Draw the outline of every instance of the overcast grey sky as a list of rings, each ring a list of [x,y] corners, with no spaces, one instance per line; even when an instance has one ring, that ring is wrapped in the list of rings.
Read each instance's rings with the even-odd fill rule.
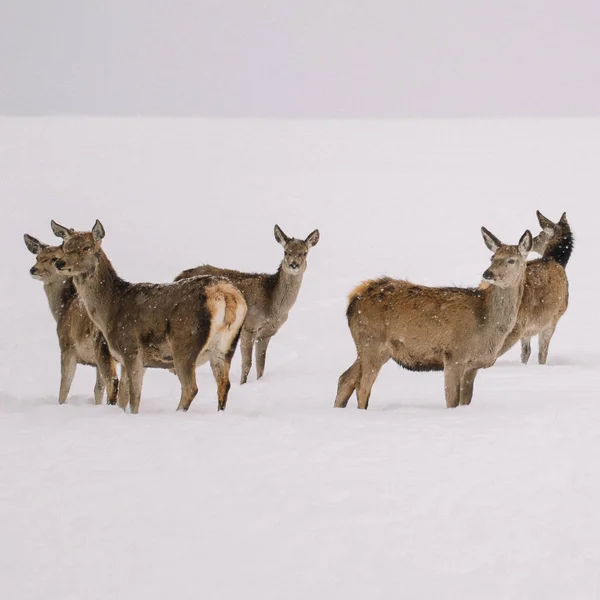
[[[600,0],[222,0],[0,0],[0,114],[43,114],[186,115],[244,117],[600,116]]]

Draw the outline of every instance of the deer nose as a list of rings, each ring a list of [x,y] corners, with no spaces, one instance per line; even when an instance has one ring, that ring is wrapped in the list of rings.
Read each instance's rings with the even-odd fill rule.
[[[30,273],[31,275],[35,275],[37,273],[37,269],[35,266],[30,269]]]
[[[492,271],[489,269],[487,269],[483,274],[483,279],[488,280],[492,280],[494,279],[494,275]]]
[[[65,261],[61,259],[60,259],[55,262],[55,268],[59,270],[62,270],[66,265]]]
[[[293,269],[297,269],[299,266],[297,262],[296,261],[292,261],[289,266]]]

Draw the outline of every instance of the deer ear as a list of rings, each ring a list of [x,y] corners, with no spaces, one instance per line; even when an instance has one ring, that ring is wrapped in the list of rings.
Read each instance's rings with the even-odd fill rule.
[[[24,234],[24,241],[27,248],[32,254],[37,255],[46,245],[42,243],[38,240],[28,234]]]
[[[320,238],[320,234],[318,229],[315,229],[314,231],[310,233],[308,237],[305,240],[305,242],[309,248],[315,246],[318,242]]]
[[[522,236],[519,241],[518,248],[519,251],[524,258],[527,258],[527,256],[532,249],[533,241],[532,235],[530,231],[526,230]]]
[[[560,224],[564,225],[568,224],[566,212],[563,212],[563,213],[559,221]]]
[[[484,227],[482,227],[481,232],[485,243],[489,250],[495,253],[502,244],[503,243],[488,230]]]
[[[285,246],[290,240],[290,238],[282,231],[280,227],[276,224],[274,227],[274,235],[277,242],[281,245],[285,247]]]
[[[70,238],[74,231],[63,226],[57,223],[53,220],[51,220],[51,227],[53,232],[56,236],[61,238],[66,241]]]
[[[105,231],[103,226],[99,220],[96,220],[96,221],[92,229],[92,231],[93,237],[95,241],[98,241],[104,238],[105,235]]]
[[[543,229],[550,233],[554,230],[554,228],[555,224],[543,215],[540,211],[536,211],[536,214],[540,225],[542,229]]]

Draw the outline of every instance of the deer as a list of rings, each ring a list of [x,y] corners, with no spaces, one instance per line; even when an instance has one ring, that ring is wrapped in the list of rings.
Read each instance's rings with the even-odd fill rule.
[[[307,256],[310,249],[318,243],[320,236],[317,228],[303,240],[289,237],[275,224],[274,229],[275,240],[284,248],[284,256],[276,273],[272,274],[243,272],[206,265],[185,270],[176,277],[174,281],[180,281],[189,277],[204,275],[222,276],[228,278],[242,291],[248,306],[248,312],[241,333],[241,350],[242,364],[241,385],[245,384],[252,367],[252,354],[255,349],[257,379],[261,379],[264,375],[268,345],[273,337],[287,320],[290,311],[296,302],[307,266]]]
[[[225,277],[194,277],[180,282],[160,284],[127,282],[119,276],[102,248],[105,229],[97,219],[91,231],[75,231],[51,221],[53,232],[63,239],[62,256],[54,263],[57,270],[72,278],[75,288],[90,317],[103,334],[112,354],[122,366],[122,385],[128,386],[124,394],[119,396],[119,403],[124,410],[129,403],[131,414],[139,413],[143,376],[146,368],[160,368],[174,370],[181,384],[181,393],[178,410],[187,411],[198,392],[195,367],[209,361],[217,385],[218,411],[225,411],[230,385],[229,375],[231,362],[247,310],[243,294]]]
[[[540,212],[535,211],[542,230],[533,240],[533,251],[541,255],[541,258],[527,262],[524,291],[515,326],[500,349],[499,357],[521,340],[521,363],[527,364],[531,354],[531,338],[538,335],[538,364],[545,365],[547,361],[549,345],[559,320],[568,309],[569,289],[566,268],[574,246],[574,238],[565,212],[558,222],[554,223]]]
[[[50,246],[25,233],[24,239],[27,249],[36,256],[36,262],[29,272],[34,279],[42,281],[52,315],[56,321],[61,360],[61,377],[58,401],[60,405],[66,402],[78,364],[96,367],[96,382],[94,388],[95,404],[100,405],[106,388],[108,404],[114,405],[117,401],[118,381],[115,364],[103,335],[90,319],[84,306],[74,287],[72,280],[56,270],[55,263],[62,255],[62,249],[58,246]]]
[[[391,359],[405,369],[413,371],[443,371],[446,407],[451,408],[471,403],[475,378],[479,369],[492,367],[507,336],[514,328],[523,292],[527,254],[531,249],[533,241],[530,231],[525,231],[517,245],[505,245],[483,226],[481,230],[486,245],[493,253],[490,267],[481,275],[485,285],[478,288],[429,287],[387,277],[363,282],[350,293],[347,314],[348,325],[357,351],[356,361],[340,376],[334,407],[345,408],[352,393],[356,391],[359,409],[367,409],[373,385],[382,366]]]

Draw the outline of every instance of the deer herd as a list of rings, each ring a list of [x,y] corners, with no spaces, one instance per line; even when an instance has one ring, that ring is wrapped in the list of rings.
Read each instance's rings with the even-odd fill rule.
[[[105,229],[98,220],[91,231],[76,231],[51,221],[52,231],[63,243],[50,247],[25,233],[25,245],[37,258],[30,275],[42,282],[57,329],[61,360],[59,403],[66,402],[77,364],[96,366],[95,403],[101,404],[106,389],[107,402],[138,414],[145,368],[169,369],[176,374],[182,387],[178,410],[187,410],[197,393],[196,367],[209,361],[217,386],[218,410],[225,410],[230,387],[229,368],[239,340],[241,348],[242,367],[241,384],[247,383],[254,351],[258,379],[264,374],[268,344],[284,323],[299,294],[309,250],[319,242],[318,229],[303,239],[290,238],[275,224],[275,239],[284,249],[284,258],[275,274],[248,273],[205,265],[183,271],[171,284],[131,283],[120,278],[102,248]],[[444,371],[446,407],[470,404],[477,370],[488,367],[520,340],[522,363],[529,362],[532,336],[539,336],[539,364],[546,364],[551,337],[568,304],[568,282],[565,270],[575,242],[565,213],[556,224],[537,212],[541,232],[535,237],[527,230],[516,245],[504,244],[484,227],[481,232],[492,257],[478,288],[428,287],[386,277],[360,283],[350,294],[347,312],[348,325],[357,351],[357,359],[339,378],[335,407],[345,407],[354,391],[360,408],[367,409],[372,388],[382,366],[391,359],[410,371]],[[527,261],[530,250],[542,257]],[[120,363],[120,382],[117,375],[116,363]]]

